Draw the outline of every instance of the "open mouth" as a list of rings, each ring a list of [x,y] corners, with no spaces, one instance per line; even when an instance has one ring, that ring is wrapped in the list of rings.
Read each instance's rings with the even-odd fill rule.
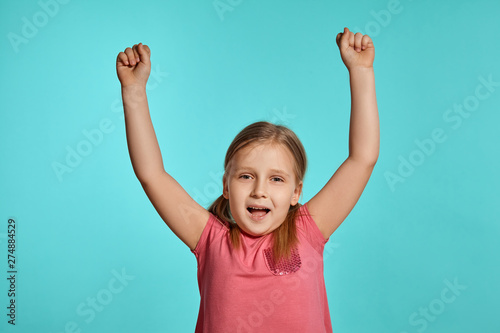
[[[247,211],[254,217],[259,218],[265,217],[264,216],[271,210],[267,208],[262,208],[250,206],[251,207],[247,207]]]

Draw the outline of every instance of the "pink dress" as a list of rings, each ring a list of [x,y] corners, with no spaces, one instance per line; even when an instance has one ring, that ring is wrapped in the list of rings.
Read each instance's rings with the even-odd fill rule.
[[[272,233],[258,238],[241,232],[241,249],[235,251],[231,245],[228,226],[211,214],[199,241],[193,252],[197,258],[198,268],[198,282],[201,300],[195,333],[214,333],[289,332],[311,333],[332,332],[331,323],[323,273],[323,249],[328,239],[325,240],[305,205],[300,206],[296,224],[299,243],[292,253],[290,260],[277,262],[272,257]]]

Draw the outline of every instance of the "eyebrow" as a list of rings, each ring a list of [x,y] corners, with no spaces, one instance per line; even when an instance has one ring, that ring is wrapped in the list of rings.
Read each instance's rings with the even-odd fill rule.
[[[273,173],[282,174],[288,177],[289,175],[288,173],[281,169],[271,169],[270,171]],[[236,172],[250,171],[253,169],[249,167],[241,167],[237,169],[236,168]]]
[[[279,169],[271,169],[271,172],[280,174],[284,174],[285,176],[289,176],[288,173],[283,170]]]

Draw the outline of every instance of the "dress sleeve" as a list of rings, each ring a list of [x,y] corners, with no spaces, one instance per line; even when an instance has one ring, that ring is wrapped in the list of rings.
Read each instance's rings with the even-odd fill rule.
[[[200,255],[202,255],[206,246],[205,245],[207,241],[207,236],[209,233],[211,228],[212,228],[214,217],[212,213],[209,213],[209,218],[203,230],[199,240],[196,246],[191,252],[195,255],[198,260]]]
[[[296,220],[296,225],[298,232],[303,234],[304,238],[309,242],[312,247],[316,249],[320,253],[322,253],[325,245],[328,242],[329,238],[325,239],[322,234],[316,223],[313,219],[309,211],[306,203],[299,208],[298,214]]]
[[[204,257],[210,244],[217,238],[220,238],[224,232],[227,232],[227,227],[214,215],[210,212],[209,218],[203,230],[199,240],[195,248],[191,251],[196,257],[199,264],[204,261]]]

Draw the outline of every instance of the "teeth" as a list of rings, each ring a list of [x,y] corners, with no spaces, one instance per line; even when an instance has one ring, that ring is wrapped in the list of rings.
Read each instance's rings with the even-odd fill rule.
[[[249,208],[261,210],[267,210],[267,208],[261,208],[253,207],[249,207]]]

